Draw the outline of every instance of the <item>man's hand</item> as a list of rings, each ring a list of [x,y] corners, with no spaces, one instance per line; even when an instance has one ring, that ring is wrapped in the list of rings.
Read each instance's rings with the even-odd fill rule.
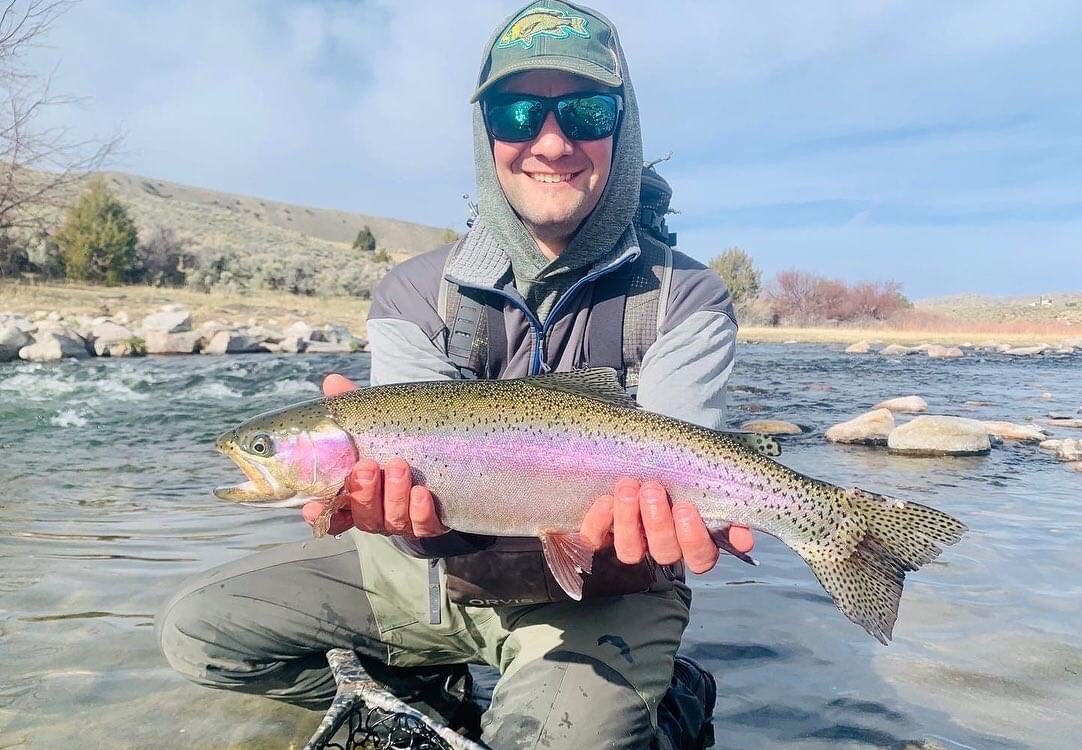
[[[391,459],[382,468],[372,459],[362,459],[356,463],[346,481],[343,492],[348,498],[347,504],[332,517],[329,533],[339,534],[353,527],[372,533],[418,537],[438,536],[449,530],[440,522],[431,492],[423,486],[413,486],[410,468],[403,459]],[[356,385],[341,375],[331,373],[323,382],[323,394],[328,397],[357,389]],[[325,506],[319,502],[311,502],[302,507],[302,516],[309,525],[313,525]]]
[[[691,572],[703,573],[713,568],[719,558],[719,548],[710,535],[696,507],[690,502],[682,501],[671,505],[663,487],[658,482],[647,482],[641,485],[634,479],[626,478],[617,482],[614,495],[601,496],[593,504],[583,521],[580,532],[585,541],[596,550],[610,545],[614,546],[618,560],[626,564],[639,563],[647,553],[659,564],[672,564],[682,560]],[[747,553],[753,548],[754,540],[749,528],[733,525],[723,531],[732,547],[740,552]]]

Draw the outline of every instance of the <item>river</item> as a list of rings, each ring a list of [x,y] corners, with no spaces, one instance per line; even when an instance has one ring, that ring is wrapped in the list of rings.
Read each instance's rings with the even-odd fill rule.
[[[882,448],[837,446],[822,440],[824,430],[888,397],[920,393],[936,413],[1021,422],[1052,412],[1076,412],[1082,405],[1082,359],[1079,355],[1018,360],[995,355],[954,360],[843,355],[834,347],[811,345],[742,345],[730,397],[732,420],[769,416],[804,424],[808,434],[784,441],[783,463],[820,478],[935,505],[967,522],[972,532],[935,562],[909,577],[893,644],[884,648],[837,612],[800,559],[774,539],[758,536],[755,570],[727,557],[709,574],[694,578],[695,605],[683,649],[712,671],[720,684],[715,726],[718,748],[766,749],[942,747],[946,750],[1080,747],[1082,729],[1082,477],[1033,447],[1006,443],[985,457],[945,459],[892,457]],[[217,501],[208,490],[240,476],[210,445],[217,432],[259,411],[317,395],[321,375],[336,370],[365,382],[368,357],[250,355],[242,357],[180,357],[0,365],[0,467],[6,485],[0,499],[0,748],[283,748],[304,743],[320,715],[255,697],[199,688],[170,672],[152,636],[154,612],[184,577],[277,543],[309,536],[296,511],[243,509]]]

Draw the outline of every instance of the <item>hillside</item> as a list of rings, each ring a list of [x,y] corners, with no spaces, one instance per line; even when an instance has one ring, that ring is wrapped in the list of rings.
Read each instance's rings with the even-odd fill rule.
[[[968,323],[1073,325],[1082,327],[1082,291],[1051,293],[1041,295],[995,297],[971,294],[957,295],[917,300],[914,305],[915,311],[944,317]]]
[[[151,229],[158,226],[171,228],[197,245],[240,250],[256,247],[271,247],[330,250],[349,249],[358,231],[367,224],[377,239],[378,246],[391,252],[414,254],[440,245],[444,229],[391,219],[328,209],[313,208],[183,185],[162,180],[116,172],[101,173],[112,191],[127,205],[140,229]]]

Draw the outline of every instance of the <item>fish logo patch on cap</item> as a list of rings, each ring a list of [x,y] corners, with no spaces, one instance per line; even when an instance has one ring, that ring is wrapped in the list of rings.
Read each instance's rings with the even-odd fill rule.
[[[519,46],[526,50],[532,47],[535,37],[544,35],[557,39],[566,39],[573,34],[583,38],[591,38],[587,28],[587,19],[581,16],[572,15],[561,10],[542,8],[535,8],[513,22],[500,37],[496,45],[499,49]]]

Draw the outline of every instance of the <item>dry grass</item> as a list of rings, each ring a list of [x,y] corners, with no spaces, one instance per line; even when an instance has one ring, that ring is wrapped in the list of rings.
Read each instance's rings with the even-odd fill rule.
[[[913,346],[925,343],[946,345],[983,344],[991,342],[1016,346],[1069,343],[1078,346],[1082,340],[1082,327],[1063,327],[1038,323],[1027,326],[1019,324],[965,324],[954,320],[954,327],[937,326],[930,328],[845,328],[741,327],[738,340],[771,343],[787,342],[852,344],[861,341],[878,342]]]
[[[231,323],[246,324],[250,317],[262,323],[285,325],[300,318],[314,326],[331,322],[343,324],[356,334],[364,335],[369,301],[347,297],[322,298],[300,296],[282,292],[257,291],[232,293],[216,292],[204,293],[182,289],[129,286],[106,287],[69,283],[47,283],[29,284],[0,279],[0,311],[32,314],[36,311],[57,311],[64,315],[106,315],[126,311],[132,323],[138,323],[142,317],[166,304],[180,304],[192,312],[195,325],[207,320],[216,319]]]

